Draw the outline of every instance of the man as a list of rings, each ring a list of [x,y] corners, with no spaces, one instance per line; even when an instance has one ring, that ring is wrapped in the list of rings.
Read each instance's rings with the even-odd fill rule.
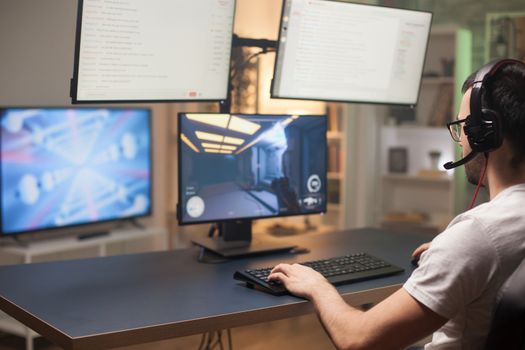
[[[497,293],[503,283],[525,257],[525,96],[525,64],[506,61],[483,84],[483,108],[490,107],[499,113],[503,131],[503,140],[501,145],[489,153],[484,151],[477,154],[466,166],[467,177],[470,182],[483,184],[489,191],[490,201],[457,216],[442,233],[429,244],[419,247],[413,254],[419,258],[419,266],[401,289],[368,311],[363,312],[347,305],[335,289],[320,274],[305,266],[281,264],[275,267],[268,279],[281,282],[291,293],[311,300],[322,323],[337,348],[344,349],[401,349],[434,332],[431,344],[427,344],[426,349],[482,349],[490,326],[491,316]],[[451,124],[459,125],[457,138],[462,148],[463,159],[473,151],[465,132],[465,123],[471,114],[471,95],[476,73],[464,82],[463,96],[457,122]]]

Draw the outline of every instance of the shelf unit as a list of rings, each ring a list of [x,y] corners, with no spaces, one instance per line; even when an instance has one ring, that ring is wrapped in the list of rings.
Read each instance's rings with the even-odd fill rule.
[[[419,176],[414,176],[394,174],[383,175],[383,180],[392,182],[407,183],[412,183],[422,185],[438,185],[440,184],[449,186],[451,182],[451,178],[448,176],[431,177]]]
[[[439,151],[441,155],[438,161],[439,165],[454,157],[454,148],[448,132],[445,128],[419,127],[383,127],[381,137],[382,144],[381,155],[381,204],[378,221],[378,225],[390,227],[388,217],[394,215],[399,217],[405,214],[407,226],[413,227],[414,223],[407,219],[417,214],[427,219],[420,225],[434,228],[435,234],[443,228],[443,222],[447,223],[454,215],[454,184],[452,174],[430,170],[432,165],[429,153],[433,151]],[[392,173],[390,167],[389,150],[393,148],[401,148],[406,150],[407,158],[406,173]],[[397,221],[397,226],[402,226],[403,219]]]
[[[471,52],[472,40],[470,31],[450,26],[434,26],[431,31],[421,85],[418,104],[415,109],[403,108],[392,108],[388,110],[387,124],[381,128],[380,152],[381,156],[380,199],[381,203],[376,221],[379,226],[414,227],[438,234],[458,212],[458,198],[463,197],[464,187],[462,169],[445,172],[441,165],[458,157],[458,149],[450,137],[445,123],[455,118],[462,95],[460,91],[463,81],[471,70]],[[432,164],[430,153],[439,151],[438,169]],[[395,156],[393,149],[401,149],[406,156]],[[395,166],[404,161],[404,166]]]
[[[420,176],[398,175],[384,175],[382,179],[384,191],[383,211],[384,215],[381,224],[386,227],[401,226],[418,226],[428,231],[433,231],[436,233],[444,229],[451,219],[453,215],[453,181],[451,176],[446,176],[433,178]],[[388,212],[398,219],[389,218]]]
[[[83,257],[91,256],[94,257],[101,257],[113,255],[114,246],[120,246],[122,251],[127,252],[130,250],[128,246],[134,241],[139,241],[145,239],[151,239],[155,250],[167,250],[169,246],[169,238],[168,231],[163,228],[148,228],[144,229],[124,229],[112,231],[108,235],[82,240],[78,240],[76,236],[69,236],[32,242],[26,246],[14,245],[0,246],[0,252],[4,255],[10,255],[11,257],[20,259],[25,263],[33,263],[37,257],[47,257],[46,261],[51,261],[62,260],[66,258],[71,258],[76,255]],[[24,337],[26,341],[26,350],[33,350],[34,346],[34,339],[40,335],[35,332],[4,313],[0,311],[0,330],[12,334],[19,336]]]

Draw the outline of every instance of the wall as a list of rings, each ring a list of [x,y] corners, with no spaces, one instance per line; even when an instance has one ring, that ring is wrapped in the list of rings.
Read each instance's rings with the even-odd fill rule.
[[[2,84],[0,84],[0,103],[4,105],[24,105],[28,104],[41,105],[61,105],[69,103],[69,91],[68,84],[72,74],[75,27],[76,23],[76,2],[64,0],[32,1],[25,0],[2,0],[0,10],[0,41],[1,53],[0,76]]]
[[[73,72],[77,1],[67,0],[48,0],[44,1],[24,0],[0,0],[0,106],[67,106],[72,104],[69,95],[69,82]],[[152,219],[153,225],[166,227],[166,189],[167,173],[166,161],[167,139],[168,107],[165,103],[148,106],[153,108],[154,188],[154,215]]]

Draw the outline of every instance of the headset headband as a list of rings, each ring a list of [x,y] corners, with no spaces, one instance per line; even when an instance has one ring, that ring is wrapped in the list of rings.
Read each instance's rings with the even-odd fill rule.
[[[470,113],[474,123],[477,124],[482,124],[482,110],[484,107],[482,101],[483,89],[486,84],[487,80],[491,78],[502,66],[515,63],[519,64],[523,64],[523,62],[513,59],[497,59],[490,62],[478,70],[473,83],[472,86],[470,101]]]

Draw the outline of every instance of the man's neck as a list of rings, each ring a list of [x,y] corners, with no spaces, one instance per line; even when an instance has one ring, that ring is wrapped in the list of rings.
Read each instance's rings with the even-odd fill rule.
[[[508,167],[504,167],[490,164],[487,169],[487,178],[489,195],[491,200],[497,196],[501,192],[507,188],[516,185],[525,183],[525,166],[523,166],[518,170],[512,170]]]

